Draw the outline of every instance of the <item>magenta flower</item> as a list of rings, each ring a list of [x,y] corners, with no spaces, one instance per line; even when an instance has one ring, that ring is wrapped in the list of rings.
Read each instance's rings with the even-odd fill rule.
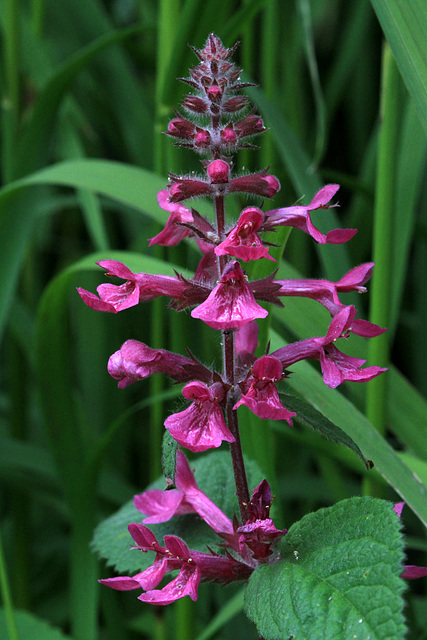
[[[165,491],[154,489],[146,491],[140,495],[134,496],[134,505],[139,511],[148,516],[143,520],[143,524],[151,524],[169,521],[173,516],[191,513],[196,513],[219,535],[228,541],[232,540],[234,533],[232,522],[199,488],[185,456],[182,451],[177,451],[175,483],[177,488]]]
[[[237,529],[237,533],[241,534],[239,538],[239,545],[242,555],[247,553],[246,547],[250,549],[252,558],[259,561],[264,561],[273,553],[272,544],[274,540],[286,534],[287,530],[278,530],[269,515],[272,501],[271,490],[267,481],[263,480],[255,489],[251,499],[248,504],[248,510],[249,516],[245,524]]]
[[[267,311],[258,305],[247,283],[241,267],[237,261],[233,261],[225,267],[221,280],[202,304],[192,310],[191,316],[202,320],[210,327],[223,330],[242,327],[249,322],[258,318],[264,318],[268,315]]]
[[[141,588],[146,592],[138,596],[141,601],[158,605],[166,605],[188,595],[193,600],[197,600],[199,582],[213,580],[222,584],[226,584],[232,581],[248,579],[253,570],[250,566],[231,557],[189,550],[186,544],[178,537],[171,535],[164,537],[164,548],[160,545],[152,532],[144,526],[139,524],[130,524],[128,529],[136,544],[134,548],[144,552],[154,551],[156,555],[153,565],[144,571],[132,577],[124,576],[100,580],[99,582],[111,588],[118,590],[130,590]],[[166,574],[175,570],[179,570],[178,576],[161,589],[156,589]]]
[[[282,379],[283,373],[281,362],[273,356],[264,356],[256,360],[252,368],[252,373],[242,386],[247,388],[239,401],[233,406],[234,411],[242,404],[246,406],[256,415],[263,419],[285,420],[292,426],[291,418],[297,414],[288,410],[281,404],[275,383]]]
[[[222,383],[215,383],[209,387],[197,380],[186,385],[183,389],[184,398],[195,400],[185,411],[168,416],[164,424],[172,436],[179,444],[194,452],[206,451],[207,449],[219,447],[223,441],[234,442],[234,438],[227,427],[222,410],[219,404],[224,399],[224,389]]]
[[[250,207],[243,210],[235,227],[231,230],[226,239],[215,248],[215,255],[230,255],[245,261],[256,260],[264,257],[271,260],[276,261],[268,253],[268,248],[263,245],[258,234],[256,232],[260,227],[263,221],[264,217],[263,213],[257,207]]]
[[[110,356],[108,364],[108,372],[115,379],[119,381],[118,388],[124,388],[155,373],[164,373],[180,382],[185,382],[196,377],[201,380],[210,381],[212,377],[212,372],[197,361],[163,349],[152,349],[143,343],[135,340],[127,340],[119,350]]]
[[[84,302],[92,309],[116,313],[136,305],[140,302],[150,301],[160,296],[170,297],[174,299],[182,299],[185,286],[179,278],[170,276],[139,273],[134,273],[120,262],[112,260],[107,260],[96,263],[107,271],[106,276],[114,276],[127,280],[123,285],[116,285],[108,283],[102,284],[97,287],[98,296],[81,288],[76,289]]]
[[[235,347],[236,353],[239,357],[243,354],[248,354],[253,355],[258,345],[258,340],[259,328],[256,321],[252,321],[236,331],[235,334]]]
[[[362,382],[368,381],[386,371],[388,369],[377,366],[372,366],[360,369],[367,361],[346,355],[339,351],[335,345],[335,341],[341,337],[346,337],[350,331],[356,314],[355,306],[346,306],[332,319],[326,337],[312,338],[287,345],[276,351],[271,355],[278,359],[284,368],[304,359],[315,359],[320,360],[324,383],[331,388],[335,388],[344,381]]]
[[[289,226],[298,228],[308,234],[319,243],[323,244],[327,243],[338,244],[346,242],[352,238],[357,233],[357,229],[336,229],[329,232],[325,235],[315,228],[311,221],[310,212],[319,209],[325,209],[336,206],[328,204],[339,188],[339,185],[330,184],[324,187],[315,195],[311,203],[307,206],[297,205],[290,207],[277,209],[265,212],[266,220],[263,226],[264,231],[272,229],[276,226]]]
[[[416,579],[421,578],[427,576],[427,567],[418,566],[412,565],[405,565],[401,577],[405,579]],[[397,514],[400,519],[402,512],[403,508],[405,505],[404,501],[394,504],[393,509]]]
[[[316,300],[326,308],[333,317],[346,306],[339,300],[338,293],[343,292],[357,291],[359,293],[365,293],[367,289],[363,286],[371,276],[374,265],[374,263],[365,263],[351,270],[337,282],[331,282],[326,280],[302,279],[275,280],[276,284],[279,284],[281,288],[276,292],[276,296],[305,297]],[[351,332],[366,337],[373,337],[381,334],[387,330],[365,320],[354,319],[351,326]],[[254,295],[257,296],[258,291],[254,291]]]
[[[212,250],[210,236],[215,236],[214,230],[211,224],[194,209],[190,210],[182,205],[171,201],[167,190],[161,190],[157,196],[159,205],[164,209],[171,213],[163,230],[156,236],[150,239],[150,246],[154,244],[165,246],[175,246],[183,239],[188,236],[194,236],[199,247],[203,253]]]
[[[163,230],[153,238],[149,239],[149,246],[155,244],[163,246],[176,246],[181,240],[189,235],[190,229],[181,223],[190,224],[194,222],[193,216],[190,210],[180,204],[169,201],[169,195],[167,190],[160,190],[157,195],[158,203],[161,208],[171,213]]]

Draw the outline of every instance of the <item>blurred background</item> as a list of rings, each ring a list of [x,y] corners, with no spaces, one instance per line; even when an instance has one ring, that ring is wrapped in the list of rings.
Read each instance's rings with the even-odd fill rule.
[[[200,159],[162,134],[188,89],[179,81],[198,60],[187,44],[202,48],[210,31],[216,33],[227,47],[241,41],[233,59],[243,69],[242,78],[259,85],[246,91],[270,131],[254,141],[262,150],[242,150],[234,159],[236,173],[267,168],[281,180],[282,189],[265,210],[309,201],[325,183],[339,183],[338,208],[313,214],[314,223],[324,232],[335,227],[359,228],[356,237],[345,246],[319,246],[296,229],[288,236],[280,277],[341,278],[353,265],[376,260],[378,281],[367,284],[371,292],[355,300],[360,315],[390,329],[373,348],[355,335],[348,352],[390,369],[377,385],[345,385],[336,392],[311,387],[311,370],[295,367],[290,390],[307,399],[350,434],[377,468],[369,476],[359,458],[296,423],[294,429],[258,421],[242,412],[242,435],[248,457],[255,459],[271,480],[285,527],[306,513],[349,496],[366,493],[409,503],[404,513],[409,563],[427,565],[427,437],[426,300],[427,250],[426,169],[427,95],[427,7],[419,0],[404,8],[395,0],[226,0],[3,0],[1,7],[1,131],[0,252],[2,291],[0,298],[0,461],[1,589],[0,636],[74,640],[117,639],[241,640],[258,636],[242,613],[239,597],[231,611],[225,606],[240,588],[201,587],[199,603],[181,601],[162,609],[139,604],[135,596],[98,588],[97,579],[115,574],[90,548],[94,527],[161,474],[160,447],[165,416],[180,406],[180,389],[157,377],[120,391],[105,369],[108,358],[128,337],[185,354],[186,346],[207,364],[218,363],[219,339],[214,331],[192,320],[187,312],[174,313],[162,299],[115,315],[98,313],[85,307],[74,289],[77,285],[93,291],[106,278],[94,262],[109,258],[123,261],[134,271],[169,274],[174,267],[191,274],[200,257],[189,243],[172,248],[148,247],[147,240],[161,230],[167,215],[157,206],[156,193],[167,184],[167,173],[201,172]],[[273,340],[296,340],[325,333],[329,317],[311,301],[288,300],[285,309],[272,310],[259,349],[264,352],[268,329]],[[410,640],[427,638],[426,584],[419,580],[406,594]],[[228,205],[231,220],[248,201],[235,198]],[[271,263],[251,268],[254,277],[272,272]],[[208,204],[200,202],[200,211],[209,212]],[[285,234],[271,240],[283,243]]]

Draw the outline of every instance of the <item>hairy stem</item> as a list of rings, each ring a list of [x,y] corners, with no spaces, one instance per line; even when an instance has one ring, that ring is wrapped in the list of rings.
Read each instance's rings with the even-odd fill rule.
[[[232,409],[233,403],[233,389],[235,381],[235,363],[234,330],[225,330],[223,333],[223,367],[225,378],[231,389],[227,402],[226,415],[228,427],[235,439],[235,442],[230,444],[230,448],[235,479],[236,489],[242,521],[247,521],[247,507],[249,499],[249,494],[238,425],[237,412]],[[217,229],[217,233],[220,239],[223,239],[225,228],[225,217],[224,196],[217,196],[215,199],[215,209]],[[219,280],[227,263],[227,256],[220,256],[218,262]]]

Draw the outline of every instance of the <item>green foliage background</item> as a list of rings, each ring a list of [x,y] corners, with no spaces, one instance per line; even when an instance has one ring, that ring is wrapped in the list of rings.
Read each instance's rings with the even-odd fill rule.
[[[97,579],[111,571],[99,563],[89,547],[94,527],[159,475],[164,416],[180,405],[180,390],[158,377],[120,392],[105,370],[107,359],[128,337],[183,353],[186,346],[209,364],[219,357],[216,333],[157,301],[115,316],[93,312],[84,306],[75,292],[76,284],[92,290],[104,279],[94,261],[104,258],[120,259],[136,271],[171,273],[172,267],[192,271],[198,256],[188,243],[173,249],[149,248],[146,239],[159,231],[166,218],[156,201],[156,192],[165,186],[167,172],[200,171],[197,159],[161,134],[186,90],[176,79],[196,63],[188,43],[200,48],[212,30],[228,45],[242,41],[235,58],[259,88],[248,91],[270,130],[260,140],[261,152],[240,152],[236,168],[254,170],[269,165],[283,185],[272,206],[287,206],[302,198],[306,203],[325,182],[340,182],[340,208],[320,213],[315,222],[324,230],[334,226],[359,228],[359,234],[346,246],[319,247],[295,230],[289,236],[279,275],[338,279],[351,267],[373,258],[377,264],[369,294],[355,300],[361,315],[390,328],[385,337],[367,344],[353,336],[347,352],[368,357],[369,364],[390,365],[389,373],[368,385],[346,385],[332,392],[324,386],[316,368],[304,362],[296,366],[287,390],[305,398],[350,436],[376,467],[368,473],[357,456],[297,424],[291,431],[285,424],[260,422],[242,408],[242,434],[246,454],[264,468],[277,496],[278,526],[289,526],[308,512],[353,495],[369,494],[408,502],[404,513],[409,563],[427,565],[427,475],[426,268],[427,7],[424,1],[372,0],[184,0],[3,0],[1,7],[1,109],[0,271],[1,275],[0,507],[2,555],[1,588],[4,610],[0,626],[11,638],[28,637],[61,637],[47,623],[75,640],[114,639],[256,639],[255,630],[243,615],[240,589],[202,586],[198,603],[183,601],[161,610],[140,605],[135,596],[98,588]],[[323,334],[329,318],[310,301],[290,299],[262,325],[263,349],[268,333],[274,349],[290,340]],[[406,593],[409,639],[427,639],[426,583],[419,581]],[[230,202],[230,216],[237,215],[241,202]]]

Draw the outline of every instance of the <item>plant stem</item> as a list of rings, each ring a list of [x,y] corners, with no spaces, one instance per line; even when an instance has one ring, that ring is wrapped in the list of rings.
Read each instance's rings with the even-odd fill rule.
[[[249,492],[242,450],[241,445],[238,424],[237,412],[232,409],[230,397],[227,404],[227,421],[229,430],[235,438],[235,442],[230,444],[230,450],[231,454],[236,487],[236,492],[238,499],[242,522],[246,522],[248,518],[247,511],[249,500]]]
[[[235,360],[234,331],[230,329],[223,331],[223,368],[226,382],[230,385],[230,390],[227,401],[226,414],[228,427],[235,439],[235,443],[230,443],[230,449],[236,486],[236,491],[238,499],[241,516],[243,522],[247,521],[247,507],[249,500],[249,494],[247,481],[238,425],[237,412],[232,409],[234,403],[233,398],[233,391],[235,380]],[[224,196],[217,196],[215,199],[215,208],[217,231],[219,238],[223,239],[225,228],[225,217]],[[220,256],[218,261],[219,279],[220,279],[226,264],[227,260],[225,256]]]
[[[19,9],[17,0],[7,0],[4,4],[3,18],[4,22],[3,35],[4,75],[3,79],[4,91],[2,102],[2,109],[3,113],[2,122],[3,143],[2,148],[2,167],[3,179],[5,183],[9,182],[13,179],[14,157],[19,118],[20,105],[19,46]]]

